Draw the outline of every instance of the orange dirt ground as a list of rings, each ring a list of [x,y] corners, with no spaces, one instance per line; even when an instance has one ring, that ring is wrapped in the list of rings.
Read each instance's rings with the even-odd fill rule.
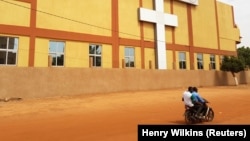
[[[137,124],[185,124],[183,115],[184,107],[181,98],[183,92],[186,88],[173,89],[151,91],[102,94],[95,94],[79,96],[71,96],[36,99],[25,99],[18,101],[0,102],[0,137],[2,141],[137,141]],[[239,86],[217,87],[205,87],[199,88],[200,94],[210,101],[210,106],[215,110],[215,117],[213,121],[205,124],[250,124],[250,86],[244,85]]]

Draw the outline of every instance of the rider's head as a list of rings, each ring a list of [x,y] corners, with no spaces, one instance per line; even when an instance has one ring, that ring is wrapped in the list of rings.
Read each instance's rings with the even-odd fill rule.
[[[193,91],[193,87],[189,86],[188,89],[189,92],[192,92]]]
[[[192,91],[198,92],[198,88],[196,87],[191,88],[194,90]]]

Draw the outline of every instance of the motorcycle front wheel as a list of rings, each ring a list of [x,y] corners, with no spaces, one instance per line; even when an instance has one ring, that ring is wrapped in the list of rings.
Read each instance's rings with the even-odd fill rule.
[[[206,116],[206,121],[209,122],[213,120],[214,118],[214,112],[212,108],[210,108],[207,115]]]

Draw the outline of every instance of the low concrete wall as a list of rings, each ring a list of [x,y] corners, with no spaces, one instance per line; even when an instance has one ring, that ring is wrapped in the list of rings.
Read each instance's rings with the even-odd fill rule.
[[[130,91],[153,90],[173,88],[184,87],[191,85],[199,87],[204,86],[214,86],[235,85],[235,83],[231,73],[216,71],[209,71],[181,70],[177,71],[173,70],[150,70],[128,69],[113,69],[91,68],[82,69],[72,68],[27,68],[5,67],[0,67],[0,82],[0,98],[9,97],[34,98],[49,97],[57,96],[76,95],[98,93],[104,93],[117,92]],[[237,77],[240,84],[250,84],[250,71],[246,71],[237,74]]]

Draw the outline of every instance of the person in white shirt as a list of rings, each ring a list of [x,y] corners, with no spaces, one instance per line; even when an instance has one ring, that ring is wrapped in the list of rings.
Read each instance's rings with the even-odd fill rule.
[[[184,91],[182,99],[183,103],[184,101],[185,106],[191,107],[195,106],[194,105],[191,98],[192,96],[192,88],[190,85],[186,91]]]

